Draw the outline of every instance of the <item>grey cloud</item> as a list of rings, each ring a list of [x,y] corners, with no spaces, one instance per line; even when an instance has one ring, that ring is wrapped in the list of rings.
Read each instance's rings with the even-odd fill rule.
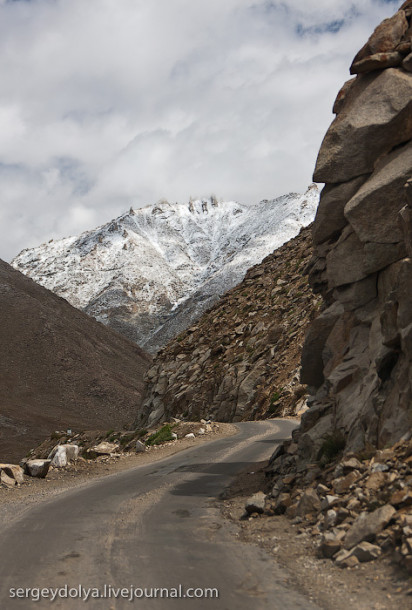
[[[246,203],[304,189],[310,181],[318,147],[331,117],[331,108],[336,92],[348,75],[349,62],[378,22],[393,12],[395,3],[371,0],[350,3],[345,0],[288,0],[277,2],[262,0],[167,0],[44,0],[0,2],[0,69],[3,77],[0,93],[0,204],[1,256],[8,259],[24,247],[91,228],[124,211],[127,207],[147,205],[164,196],[173,201],[215,192],[219,197],[237,199]]]

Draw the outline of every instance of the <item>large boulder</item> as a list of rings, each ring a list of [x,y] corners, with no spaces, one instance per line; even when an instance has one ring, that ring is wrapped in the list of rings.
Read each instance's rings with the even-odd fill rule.
[[[358,190],[368,177],[366,176],[361,176],[348,182],[340,184],[330,184],[325,186],[321,193],[319,204],[313,229],[313,239],[315,244],[319,244],[340,234],[342,230],[348,223],[343,212],[346,204]]]
[[[326,273],[330,287],[334,287],[348,284],[359,281],[368,275],[363,268],[364,249],[362,244],[352,227],[349,224],[343,231],[339,239],[326,257],[327,264]]]
[[[314,489],[310,488],[304,491],[298,503],[296,511],[296,515],[301,517],[310,514],[319,512],[321,508],[321,502],[318,495]]]
[[[389,523],[396,511],[391,505],[387,504],[370,513],[362,512],[357,518],[349,530],[346,536],[344,545],[346,549],[350,549],[362,541],[373,541],[378,533]]]
[[[52,460],[51,465],[58,468],[62,468],[67,466],[69,462],[77,460],[79,455],[79,449],[78,445],[72,444],[62,444],[55,447],[47,458]]]
[[[412,74],[393,68],[360,76],[351,87],[343,108],[331,125],[324,139],[318,156],[314,177],[314,181],[334,184],[348,181],[358,176],[370,173],[374,170],[377,159],[398,145],[412,139]]]
[[[13,464],[0,464],[0,472],[4,472],[7,476],[15,480],[16,484],[20,484],[24,482],[24,472],[21,466]]]
[[[17,483],[15,479],[7,475],[5,471],[1,470],[0,473],[0,484],[7,488],[11,488],[16,487]]]
[[[393,51],[384,53],[384,52],[373,54],[353,64],[351,68],[351,74],[359,74],[391,67],[399,66],[402,62],[403,58],[402,54],[397,51]]]
[[[360,62],[364,61],[377,54],[391,54],[402,39],[408,29],[409,25],[404,12],[400,10],[390,18],[386,19],[378,26],[370,37],[368,41],[356,55],[351,66],[350,70],[352,74],[360,72],[357,68]]]
[[[33,459],[25,461],[25,473],[32,477],[39,478],[45,478],[47,475],[51,464],[51,460],[47,459],[46,460],[40,459]]]
[[[391,152],[378,163],[373,174],[360,188],[356,194],[346,204],[344,214],[361,242],[388,243],[392,244],[402,241],[403,235],[399,220],[398,214],[406,202],[406,198],[404,186],[412,172],[412,141],[404,146]],[[411,124],[412,122],[412,108],[411,110]]]

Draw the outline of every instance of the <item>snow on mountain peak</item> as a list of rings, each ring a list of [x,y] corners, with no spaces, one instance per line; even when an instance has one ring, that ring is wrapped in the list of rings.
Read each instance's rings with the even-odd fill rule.
[[[257,263],[296,234],[313,220],[318,203],[319,193],[317,186],[312,184],[304,195],[293,193],[248,206],[232,201],[219,201],[214,195],[207,199],[191,199],[185,205],[161,200],[153,205],[128,211],[104,225],[75,237],[65,238],[22,251],[11,263],[14,267],[99,320],[110,325],[147,349],[154,351],[174,334],[179,332],[223,293],[241,281],[248,268]]]

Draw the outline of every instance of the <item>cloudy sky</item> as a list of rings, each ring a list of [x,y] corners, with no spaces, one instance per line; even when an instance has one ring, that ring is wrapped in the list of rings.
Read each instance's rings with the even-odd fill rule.
[[[292,191],[302,192],[310,182],[318,148],[332,117],[331,108],[338,89],[347,78],[350,61],[378,23],[402,5],[399,0],[147,0],[0,0],[0,257],[9,260],[23,248],[95,227],[129,208],[151,204],[163,196],[172,202],[215,193],[218,197],[250,203]]]

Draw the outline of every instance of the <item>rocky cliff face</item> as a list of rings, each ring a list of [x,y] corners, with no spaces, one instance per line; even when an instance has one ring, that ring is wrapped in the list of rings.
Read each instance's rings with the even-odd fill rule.
[[[303,348],[301,382],[309,385],[312,395],[312,406],[303,416],[300,428],[293,436],[298,443],[295,456],[284,455],[275,462],[277,469],[315,461],[326,438],[344,439],[344,452],[359,451],[369,445],[382,448],[411,435],[412,425],[412,106],[411,0],[408,0],[395,15],[381,24],[355,58],[350,71],[358,76],[346,83],[338,95],[334,108],[336,117],[323,140],[313,179],[325,183],[313,228],[315,255],[311,262],[310,281],[314,291],[322,295],[328,308],[312,323]]]
[[[19,459],[30,449],[56,430],[71,428],[75,430],[105,429],[126,425],[133,419],[142,399],[144,374],[152,359],[136,345],[69,305],[66,301],[40,286],[0,260],[0,306],[1,313],[0,338],[0,461]]]
[[[234,202],[219,201],[215,198],[191,201],[187,205],[164,201],[141,209],[131,210],[103,226],[79,236],[51,242],[22,252],[12,262],[13,266],[45,287],[65,298],[73,305],[123,334],[152,353],[189,326],[226,291],[240,282],[248,269],[296,234],[313,220],[318,202],[319,193],[315,184],[303,195],[293,193],[247,206]]]
[[[226,421],[236,421],[291,414],[295,408],[302,408],[305,403],[305,387],[299,383],[299,364],[304,335],[310,321],[317,313],[321,299],[314,297],[307,283],[305,271],[312,254],[310,229],[303,229],[299,235],[270,255],[260,264],[249,270],[243,282],[228,292],[192,326],[160,351],[147,375],[148,384],[144,403],[137,424],[148,425],[175,416],[196,419],[203,417]]]

